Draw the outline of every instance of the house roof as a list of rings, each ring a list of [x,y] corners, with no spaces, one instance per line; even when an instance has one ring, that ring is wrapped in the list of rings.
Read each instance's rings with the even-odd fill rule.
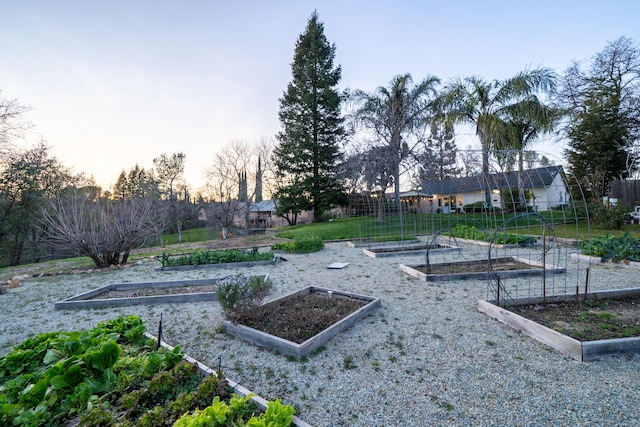
[[[411,190],[411,191],[400,192],[399,194],[400,198],[407,197],[428,197],[430,194],[415,190]]]
[[[250,209],[251,212],[271,212],[276,210],[276,206],[274,201],[272,200],[263,200],[263,201],[252,203]]]
[[[430,195],[439,194],[454,194],[479,192],[484,190],[482,175],[478,175],[470,177],[454,178],[438,181],[428,181],[422,183],[422,192]],[[535,188],[546,187],[550,185],[558,174],[562,172],[562,166],[551,166],[527,170],[523,171],[523,180],[525,188]],[[513,188],[518,186],[518,171],[489,174],[489,186],[493,189],[501,190],[507,188]]]

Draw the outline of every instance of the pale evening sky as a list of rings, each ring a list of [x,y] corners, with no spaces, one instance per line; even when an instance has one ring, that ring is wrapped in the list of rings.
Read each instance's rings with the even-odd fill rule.
[[[324,25],[327,38],[337,46],[335,62],[343,67],[340,88],[371,90],[388,84],[394,75],[410,72],[416,82],[430,73],[443,80],[474,75],[490,80],[508,78],[525,69],[545,66],[562,73],[573,60],[587,60],[621,35],[640,43],[640,3],[635,0],[444,1],[308,0],[169,1],[151,0],[70,1],[4,0],[0,2],[0,96],[32,106],[27,118],[34,125],[26,137],[30,144],[43,137],[52,148],[52,154],[76,172],[91,174],[104,189],[110,188],[123,168],[127,172],[136,164],[151,169],[153,157],[183,151],[186,155],[186,181],[196,189],[205,181],[203,175],[217,150],[234,138],[253,143],[274,136],[280,129],[278,118],[279,99],[290,79],[295,44],[315,9]],[[558,144],[549,141],[533,147],[545,151],[558,150]]]

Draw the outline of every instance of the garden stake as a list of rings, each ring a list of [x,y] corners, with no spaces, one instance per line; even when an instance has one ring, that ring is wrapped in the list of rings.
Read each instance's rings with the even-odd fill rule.
[[[542,254],[543,274],[543,305],[545,304],[546,300],[546,248],[545,229],[543,226],[542,234],[542,238],[543,250]]]
[[[585,287],[584,295],[584,299],[586,302],[588,291],[589,273],[589,267],[587,267],[586,270]]]
[[[576,285],[576,289],[575,300],[576,305],[580,304],[579,303],[579,287],[580,286]]]
[[[160,319],[159,323],[157,341],[156,345],[156,349],[157,351],[160,347],[162,338],[162,311],[161,313]]]

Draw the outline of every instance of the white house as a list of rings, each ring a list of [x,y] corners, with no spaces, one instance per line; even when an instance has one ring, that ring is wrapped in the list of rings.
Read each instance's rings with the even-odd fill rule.
[[[410,195],[417,199],[412,203],[418,203],[417,212],[435,212],[439,211],[445,213],[462,210],[462,206],[485,201],[485,184],[481,174],[473,177],[454,178],[438,181],[429,181],[422,184],[420,191]],[[550,166],[522,171],[524,188],[533,193],[534,197],[527,202],[535,209],[541,211],[569,203],[570,195],[561,166]],[[495,173],[490,175],[488,181],[492,196],[492,205],[504,209],[501,190],[518,188],[518,171],[513,172]]]

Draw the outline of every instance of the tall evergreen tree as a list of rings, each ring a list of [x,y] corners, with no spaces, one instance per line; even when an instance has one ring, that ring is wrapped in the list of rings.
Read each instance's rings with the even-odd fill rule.
[[[581,178],[583,186],[589,196],[598,200],[605,194],[608,182],[612,179],[629,177],[631,170],[626,166],[639,161],[633,151],[640,137],[640,47],[630,39],[623,37],[608,44],[603,51],[594,56],[589,69],[583,70],[579,64],[575,63],[565,72],[559,97],[562,105],[568,114],[568,119],[564,130],[569,142],[565,154],[574,175]]]
[[[452,128],[446,121],[434,120],[431,126],[431,136],[422,142],[424,146],[421,152],[416,155],[416,160],[418,164],[417,184],[427,181],[440,180],[456,177],[460,172],[457,162],[457,155],[458,149],[455,144],[455,136]]]
[[[292,67],[292,79],[280,101],[279,117],[282,129],[277,135],[278,142],[274,152],[274,161],[278,182],[275,198],[279,200],[278,211],[282,214],[289,212],[295,216],[302,210],[311,209],[314,213],[314,222],[322,221],[322,213],[336,204],[345,201],[346,197],[339,177],[339,168],[343,155],[340,145],[346,134],[340,112],[342,100],[337,88],[341,75],[341,66],[334,66],[335,45],[328,42],[324,34],[323,24],[318,20],[318,14],[314,12],[308,22],[305,32],[301,34],[297,42]]]

